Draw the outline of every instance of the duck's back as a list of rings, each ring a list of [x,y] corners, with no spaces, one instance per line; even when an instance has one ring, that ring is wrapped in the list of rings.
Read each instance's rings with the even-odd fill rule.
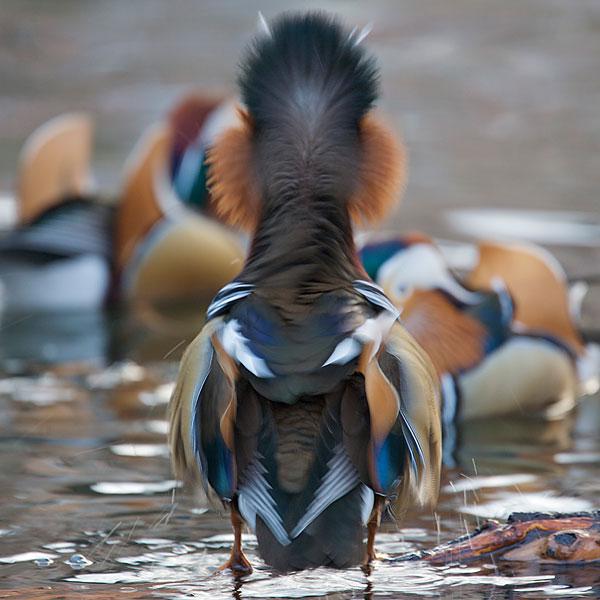
[[[440,459],[438,397],[431,363],[398,324],[398,311],[361,268],[354,242],[352,218],[377,218],[395,198],[402,175],[401,154],[387,130],[374,122],[370,110],[377,94],[377,70],[360,44],[360,37],[324,15],[285,15],[251,47],[239,77],[246,110],[242,128],[223,137],[214,149],[211,161],[216,204],[232,222],[246,224],[252,231],[250,250],[242,274],[218,293],[207,312],[209,322],[185,355],[171,406],[171,443],[175,466],[182,472],[193,468],[198,460],[204,480],[257,534],[259,554],[271,565],[284,571],[322,565],[345,567],[373,557],[372,545],[382,498],[397,493],[405,505],[412,492],[421,501],[435,500]],[[239,560],[239,518],[232,557]],[[370,521],[368,552],[364,552],[365,525]],[[230,164],[233,175],[222,168]]]

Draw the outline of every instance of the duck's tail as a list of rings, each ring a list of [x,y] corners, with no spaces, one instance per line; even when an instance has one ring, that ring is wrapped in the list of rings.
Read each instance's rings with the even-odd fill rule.
[[[346,204],[354,218],[374,219],[382,216],[397,198],[404,179],[403,151],[388,129],[379,124],[370,113],[378,94],[378,72],[374,59],[362,48],[360,34],[346,29],[336,20],[320,12],[298,15],[283,15],[252,43],[243,64],[239,82],[246,111],[246,137],[224,137],[222,152],[216,147],[213,159],[213,183],[217,197],[225,198],[220,209],[232,216],[232,221],[245,221],[236,212],[247,210],[239,199],[231,207],[234,181],[237,177],[236,193],[240,190],[239,178],[245,176],[230,165],[232,153],[246,158],[256,198],[249,198],[249,205],[260,211],[265,203],[279,207],[308,198],[318,198]]]
[[[259,553],[266,562],[278,570],[285,571],[317,567],[322,565],[343,568],[358,564],[365,556],[363,539],[374,501],[373,491],[361,482],[366,479],[366,459],[357,461],[364,464],[365,473],[361,473],[348,454],[347,447],[353,448],[353,458],[367,456],[369,421],[367,408],[357,386],[349,384],[346,389],[340,388],[329,394],[304,398],[291,405],[272,402],[248,389],[237,409],[235,450],[238,472],[244,473],[238,483],[237,503],[242,515],[257,537]],[[355,427],[348,433],[342,427],[343,417],[349,410]]]

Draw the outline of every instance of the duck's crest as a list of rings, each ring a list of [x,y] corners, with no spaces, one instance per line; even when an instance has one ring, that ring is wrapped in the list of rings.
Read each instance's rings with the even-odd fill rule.
[[[232,223],[254,229],[265,207],[300,201],[304,198],[326,198],[334,202],[345,203],[354,220],[375,220],[384,215],[399,195],[404,179],[404,150],[387,128],[378,122],[370,112],[378,95],[379,74],[374,60],[339,21],[322,13],[287,14],[270,24],[270,35],[259,35],[250,46],[242,63],[239,85],[246,111],[243,127],[227,133],[215,147],[210,158],[212,170],[210,181],[220,212]]]

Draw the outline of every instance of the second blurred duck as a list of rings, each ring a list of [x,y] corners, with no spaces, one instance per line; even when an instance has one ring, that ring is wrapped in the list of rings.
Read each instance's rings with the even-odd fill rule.
[[[167,169],[172,140],[172,129],[170,125],[160,124],[148,131],[139,143],[126,167],[125,183],[117,212],[115,226],[115,271],[120,297],[132,301],[160,303],[207,301],[216,290],[240,271],[242,264],[243,250],[239,239],[223,225],[204,214],[190,211],[173,192]]]
[[[362,249],[361,258],[370,274],[402,310],[401,320],[430,355],[442,379],[444,391],[444,420],[447,424],[466,419],[513,414],[544,414],[549,418],[559,417],[572,408],[581,394],[593,391],[596,366],[594,348],[586,348],[570,317],[566,277],[555,259],[541,248],[512,244],[484,242],[478,246],[478,263],[462,281],[456,277],[431,239],[420,233],[368,244]]]
[[[190,173],[192,151],[210,146],[223,125],[237,117],[232,104],[204,99],[198,95],[186,97],[172,112],[168,121],[150,128],[137,145],[127,163],[122,191],[117,205],[100,201],[92,191],[91,162],[93,139],[93,120],[85,114],[67,114],[50,121],[35,131],[25,144],[20,161],[17,195],[19,221],[16,229],[0,239],[0,277],[4,290],[2,302],[6,311],[73,310],[95,309],[120,298],[129,301],[174,302],[185,300],[206,300],[241,268],[243,251],[240,241],[224,226],[211,217],[209,195],[203,181],[195,180],[179,200],[172,187],[186,191],[184,172]],[[196,173],[204,173],[202,153],[196,154]],[[200,206],[202,213],[187,209],[185,204]]]
[[[92,151],[93,124],[88,115],[71,113],[53,119],[36,130],[25,143],[20,157],[17,187],[18,227],[0,240],[0,281],[4,286],[3,303],[5,309],[27,311],[96,308],[102,304],[111,282],[111,225],[115,212],[110,206],[99,203],[93,195],[90,163]]]

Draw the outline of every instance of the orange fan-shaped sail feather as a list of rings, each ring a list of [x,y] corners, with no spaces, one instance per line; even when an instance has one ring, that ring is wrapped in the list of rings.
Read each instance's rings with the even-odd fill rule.
[[[566,279],[561,267],[553,257],[540,248],[529,246],[484,242],[479,245],[479,262],[466,279],[467,284],[476,289],[492,289],[494,280],[501,279],[513,298],[515,305],[515,320],[517,325],[528,331],[543,333],[557,337],[570,346],[578,355],[584,351],[584,345],[571,320],[569,309]]]
[[[19,216],[21,224],[30,223],[47,210],[69,197],[81,196],[90,192],[91,174],[90,167],[93,138],[93,121],[88,115],[81,113],[68,113],[52,119],[40,127],[28,138],[22,150],[19,164],[18,185]]]

